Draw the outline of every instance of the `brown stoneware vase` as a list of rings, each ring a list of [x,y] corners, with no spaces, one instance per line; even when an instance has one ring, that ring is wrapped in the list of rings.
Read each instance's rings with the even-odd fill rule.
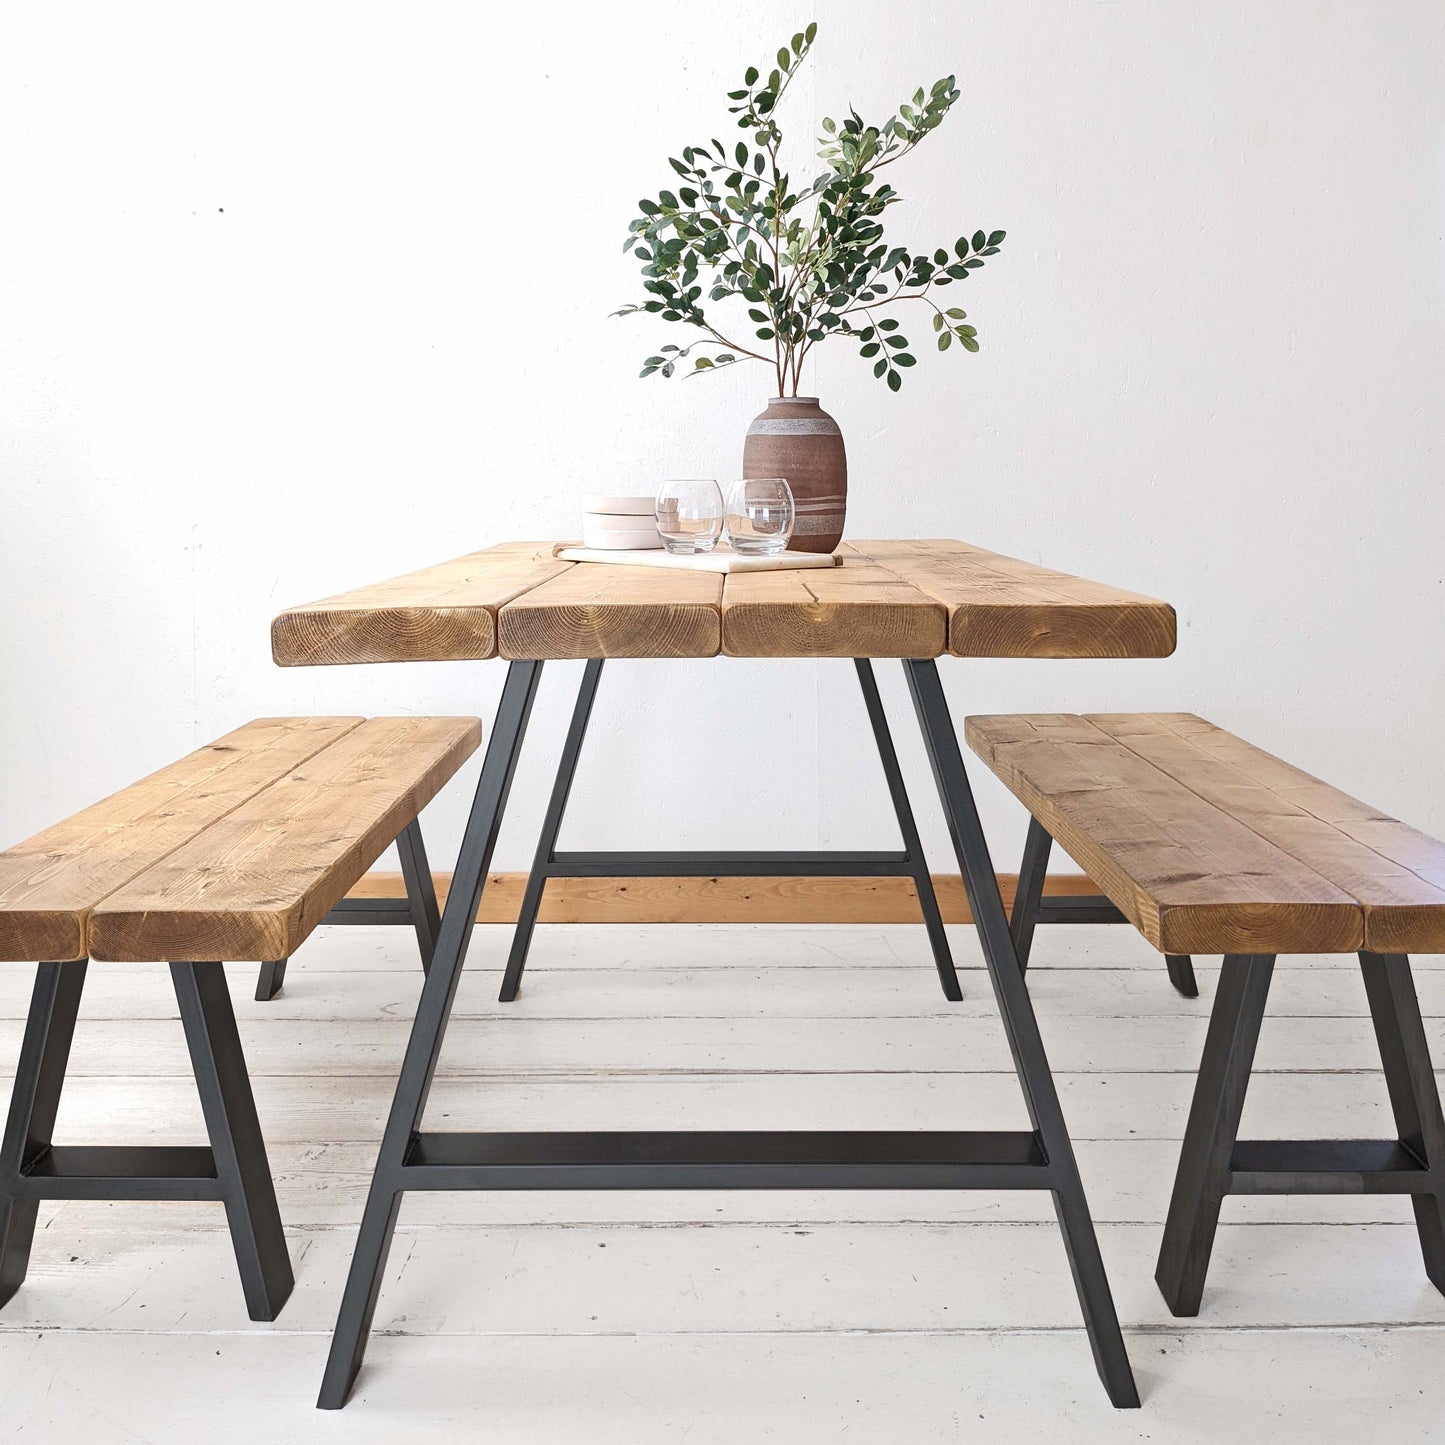
[[[847,470],[844,443],[838,424],[820,406],[816,397],[771,398],[766,408],[749,426],[743,451],[743,479],[785,477],[794,496],[796,512],[795,530],[789,545],[791,550],[815,553],[832,553],[842,538],[845,523]]]

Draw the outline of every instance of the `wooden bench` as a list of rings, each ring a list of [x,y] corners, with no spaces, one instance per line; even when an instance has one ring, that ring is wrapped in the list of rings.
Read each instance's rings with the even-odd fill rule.
[[[322,921],[348,921],[333,912],[350,888],[478,746],[482,732],[476,718],[272,718],[251,723],[0,855],[0,960],[39,964],[0,1155],[0,1306],[16,1292],[25,1277],[40,1199],[209,1199],[224,1203],[251,1319],[273,1320],[292,1289],[293,1277],[222,961],[284,961]],[[211,1146],[65,1146],[51,1142],[88,962],[168,961]]]
[[[1408,1194],[1412,1201],[1427,1276],[1445,1293],[1445,1124],[1407,954],[1445,952],[1445,845],[1191,714],[976,716],[965,724],[968,743],[1030,811],[1037,827],[1061,844],[1101,887],[1112,904],[1160,952],[1225,954],[1194,1094],[1155,1277],[1174,1314],[1197,1315],[1222,1201],[1227,1193]],[[1238,1128],[1276,955],[1282,954],[1358,952],[1398,1138],[1382,1140],[1238,1140]]]

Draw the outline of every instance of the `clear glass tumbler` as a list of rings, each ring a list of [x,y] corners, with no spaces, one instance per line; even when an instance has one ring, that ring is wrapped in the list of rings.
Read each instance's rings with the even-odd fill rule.
[[[676,556],[711,552],[715,548],[723,529],[724,510],[722,494],[715,479],[677,479],[663,482],[655,500],[655,520],[666,550]]]
[[[747,479],[734,482],[729,489],[726,513],[728,536],[734,550],[743,555],[761,556],[774,555],[786,549],[794,528],[795,512],[794,499],[787,480],[778,479]]]

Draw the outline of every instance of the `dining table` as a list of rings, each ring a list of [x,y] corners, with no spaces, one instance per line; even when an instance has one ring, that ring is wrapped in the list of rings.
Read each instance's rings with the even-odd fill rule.
[[[730,573],[568,561],[554,542],[510,542],[283,612],[272,622],[272,657],[281,666],[506,660],[506,675],[374,1170],[318,1401],[322,1409],[344,1406],[363,1360],[401,1202],[408,1191],[711,1189],[1029,1189],[1050,1191],[1098,1373],[1115,1406],[1136,1406],[1138,1397],[1096,1235],[938,667],[942,658],[1085,659],[1163,658],[1176,647],[1175,610],[1165,602],[953,540],[898,540],[844,542],[831,568]],[[554,791],[564,804],[602,661],[620,659],[718,658],[847,659],[860,669],[887,658],[902,666],[1029,1119],[1028,1130],[455,1131],[423,1128],[427,1102],[544,664],[555,659],[588,662]],[[753,868],[771,876],[873,866],[826,854],[648,853],[597,855],[592,877]],[[554,828],[537,859],[556,862]],[[873,860],[880,869],[902,868],[897,855]]]

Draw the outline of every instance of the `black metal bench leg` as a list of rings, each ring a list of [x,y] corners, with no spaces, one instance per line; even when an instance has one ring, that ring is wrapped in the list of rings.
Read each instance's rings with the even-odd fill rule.
[[[1166,965],[1169,979],[1171,983],[1181,995],[1187,998],[1198,998],[1198,988],[1192,966],[1191,955],[1166,954]]]
[[[17,1197],[5,1186],[50,1147],[87,967],[86,960],[39,963],[21,1048],[0,1157],[0,1307],[15,1294],[26,1276],[38,1211],[38,1199]]]
[[[289,959],[263,962],[260,966],[254,1000],[264,1002],[273,1000],[281,992]]]
[[[440,916],[434,884],[418,819],[412,821],[396,839],[396,844],[424,973],[430,968],[440,927]]]
[[[585,738],[603,667],[603,659],[592,659],[586,663],[527,883],[499,994],[499,1002],[513,1002],[518,993],[556,845]]]
[[[1438,1290],[1445,1294],[1445,1121],[1407,955],[1386,955],[1364,951],[1359,957],[1399,1140],[1430,1172],[1436,1191],[1411,1194],[1426,1274]]]
[[[1198,1313],[1222,1201],[1229,1189],[1231,1162],[1274,965],[1274,955],[1232,955],[1224,957],[1187,1124],[1154,1278],[1174,1316],[1194,1316]]]
[[[985,960],[1029,1114],[1054,1176],[1053,1200],[1097,1368],[1112,1403],[1119,1408],[1138,1407],[1139,1398],[1068,1132],[1012,937],[960,749],[936,667],[932,660],[909,660],[905,669],[983,950]]]
[[[401,1201],[401,1168],[422,1120],[513,777],[542,668],[541,661],[513,661],[508,672],[447,900],[433,963],[426,976],[372,1180],[319,1395],[318,1408],[338,1409],[344,1406],[362,1362]]]
[[[1036,818],[1031,817],[1027,834],[1010,921],[1010,930],[1021,971],[1027,969],[1053,842],[1052,837]]]
[[[943,994],[950,1001],[961,1001],[962,994],[936,895],[870,660],[858,657],[854,661],[883,771],[890,793],[905,851],[912,866],[912,877]]]
[[[294,1280],[264,1144],[222,963],[173,962],[170,967],[249,1313],[252,1320],[273,1321],[291,1293]]]

